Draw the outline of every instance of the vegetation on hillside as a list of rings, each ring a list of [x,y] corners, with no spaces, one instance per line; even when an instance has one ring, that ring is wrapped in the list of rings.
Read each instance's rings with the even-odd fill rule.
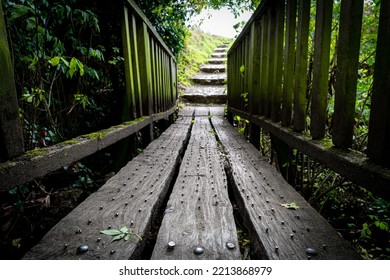
[[[199,69],[199,65],[206,63],[209,58],[211,54],[219,45],[231,43],[231,39],[213,35],[204,32],[198,28],[191,28],[188,35],[186,37],[185,43],[185,47],[178,58],[178,72],[179,86],[184,87],[190,85],[190,81],[189,78],[196,73]]]

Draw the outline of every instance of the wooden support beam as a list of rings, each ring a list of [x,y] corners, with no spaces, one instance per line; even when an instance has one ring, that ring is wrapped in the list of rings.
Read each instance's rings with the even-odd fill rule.
[[[300,132],[305,129],[306,121],[306,101],[307,79],[308,48],[309,27],[310,19],[310,0],[299,0],[298,21],[298,37],[297,41],[296,62],[296,66],[294,90],[294,119],[293,123],[295,131]]]
[[[24,143],[18,104],[13,70],[7,38],[7,34],[1,0],[0,3],[0,81],[0,161],[20,155],[24,150]]]
[[[333,0],[317,0],[316,19],[314,46],[313,78],[312,86],[311,117],[311,136],[315,139],[322,139],[325,135],[325,128],[327,117],[328,80],[329,78],[329,62],[332,27]]]
[[[371,111],[369,128],[368,147],[368,155],[374,162],[388,166],[390,166],[390,150],[388,146],[390,142],[390,63],[390,54],[389,50],[390,42],[390,1],[382,1],[381,6],[377,44],[376,53],[376,58],[374,76],[373,92],[371,104]]]
[[[335,89],[335,102],[333,118],[333,143],[336,147],[343,148],[350,148],[352,145],[353,131],[355,119],[355,111],[356,93],[358,73],[361,30],[362,22],[363,6],[364,0],[356,0],[352,1],[346,0],[341,1],[341,9],[337,58],[337,67]]]

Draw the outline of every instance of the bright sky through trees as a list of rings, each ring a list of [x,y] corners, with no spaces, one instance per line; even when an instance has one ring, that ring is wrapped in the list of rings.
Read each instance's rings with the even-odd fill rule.
[[[204,31],[211,34],[224,36],[232,39],[235,35],[239,34],[232,26],[242,21],[247,21],[251,16],[253,12],[246,12],[234,19],[234,15],[226,8],[222,8],[219,10],[206,10],[202,11],[199,15],[195,17],[190,21],[192,25],[198,26]],[[241,28],[238,30],[241,31]]]

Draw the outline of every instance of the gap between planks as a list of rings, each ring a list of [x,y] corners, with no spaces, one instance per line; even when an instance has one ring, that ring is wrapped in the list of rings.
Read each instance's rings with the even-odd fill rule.
[[[262,157],[257,149],[233,128],[227,121],[220,117],[214,117],[211,121],[227,154],[233,191],[244,219],[245,225],[250,232],[252,248],[257,256],[261,256],[266,259],[360,259],[359,255],[348,242],[341,237],[319,213],[314,210],[298,192],[284,180],[282,176],[268,163],[266,158]],[[296,202],[300,209],[292,210],[282,206],[283,204]],[[318,253],[314,255],[307,254],[307,248],[315,249]]]
[[[132,160],[96,192],[91,195],[58,223],[44,236],[42,240],[25,255],[23,259],[103,259],[107,260],[122,259],[133,259],[140,258],[151,228],[160,209],[170,187],[174,175],[180,163],[181,157],[187,143],[192,123],[191,111],[187,111],[190,117],[180,116],[175,124],[171,125],[159,138],[154,141],[139,155]],[[108,228],[119,230],[122,226],[126,226],[145,239],[141,240],[134,236],[128,241],[122,240],[111,242],[113,237],[102,234],[99,232]],[[77,248],[81,245],[87,245],[89,249],[86,253],[78,253]]]
[[[223,115],[223,107],[195,107],[195,118],[190,140],[181,165],[179,174],[168,202],[151,259],[173,259],[177,260],[204,259],[222,260],[233,259],[241,259],[235,223],[233,213],[233,209],[228,196],[228,183],[224,168],[224,159],[215,137],[214,132],[209,120],[210,114]],[[194,250],[199,247],[205,251],[201,254],[195,254]],[[172,250],[168,246],[168,242],[174,242],[175,246]],[[233,244],[233,249],[228,249],[228,243]]]

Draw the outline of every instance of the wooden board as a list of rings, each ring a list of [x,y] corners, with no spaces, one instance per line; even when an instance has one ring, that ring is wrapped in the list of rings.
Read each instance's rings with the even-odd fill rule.
[[[227,186],[227,180],[224,170],[223,161],[208,115],[208,108],[197,107],[195,114],[195,119],[188,147],[176,182],[166,208],[162,224],[159,231],[156,244],[151,259],[177,259],[181,260],[196,259],[240,259],[236,229],[233,215],[232,206],[229,200]],[[203,254],[195,254],[193,250],[197,247],[205,248]],[[167,247],[170,241],[176,244],[172,250]],[[235,245],[234,249],[226,248],[229,242]]]
[[[167,194],[176,169],[179,165],[183,150],[188,140],[192,119],[183,117],[180,122],[172,125],[157,139],[150,144],[142,153],[131,161],[95,193],[90,196],[49,231],[39,243],[30,252],[25,255],[24,259],[126,259],[139,258],[148,236],[152,224],[156,215],[161,209],[162,203]],[[101,234],[100,231],[110,229],[119,229],[125,225],[144,238],[141,242],[135,235],[128,241],[122,240],[111,242],[112,237]],[[90,249],[84,253],[77,253],[77,248],[81,245],[87,245]]]
[[[167,118],[175,112],[176,106],[165,112],[158,113],[147,117],[142,117],[138,119],[92,133],[87,135],[83,135],[75,138],[52,146],[30,151],[14,159],[0,164],[0,191],[6,191],[12,188],[31,181],[37,178],[42,177],[62,167],[84,158],[97,152],[137,132],[156,121]]]
[[[230,166],[232,183],[235,196],[244,217],[245,225],[250,232],[252,246],[255,253],[265,259],[360,259],[358,253],[330,226],[328,222],[309,205],[282,177],[259,153],[242,135],[238,134],[232,126],[220,117],[213,117],[211,120],[217,134],[228,155],[228,161]],[[295,210],[287,208],[281,205],[294,202],[300,207]],[[318,251],[317,255],[309,255],[305,252],[307,248],[313,248]]]

